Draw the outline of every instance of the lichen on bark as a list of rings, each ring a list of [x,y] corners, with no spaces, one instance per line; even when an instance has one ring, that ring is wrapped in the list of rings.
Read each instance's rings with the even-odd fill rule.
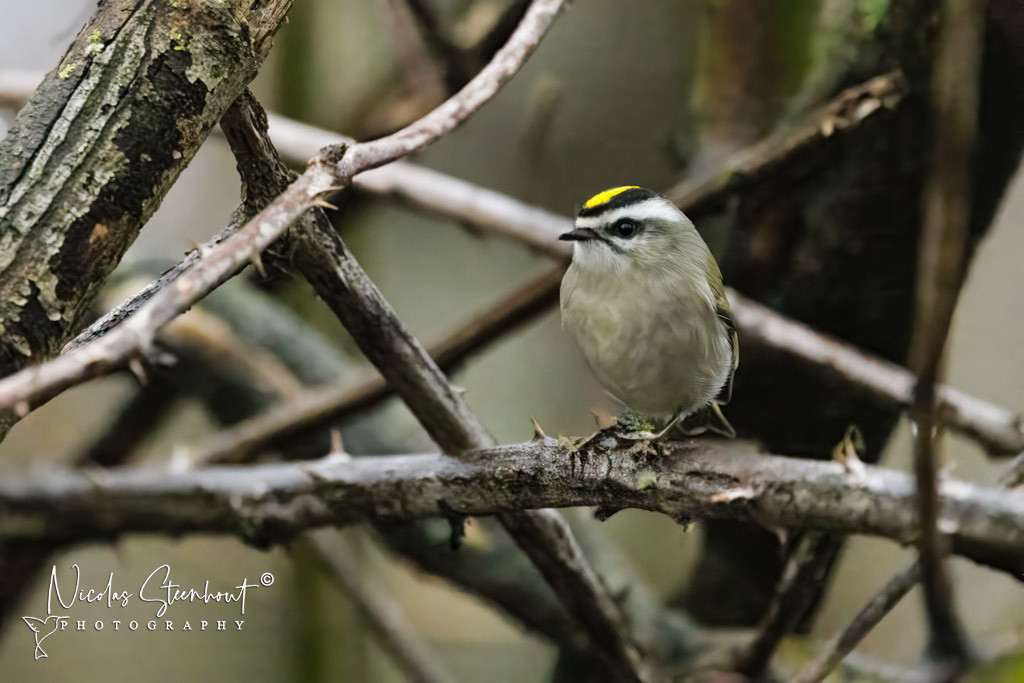
[[[157,0],[106,0],[100,6],[24,108],[0,148],[0,376],[51,357],[75,331],[98,290],[223,113],[255,75],[269,47],[269,39],[282,21],[291,0],[180,0],[170,3]]]

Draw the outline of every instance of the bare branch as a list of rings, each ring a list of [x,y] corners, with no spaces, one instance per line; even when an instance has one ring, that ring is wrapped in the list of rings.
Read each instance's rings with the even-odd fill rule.
[[[849,131],[857,129],[866,121],[880,112],[895,108],[905,96],[907,86],[901,72],[894,71],[873,78],[843,91],[830,101],[804,116],[785,130],[751,146],[732,157],[723,169],[719,169],[705,178],[684,182],[668,190],[665,194],[686,212],[696,214],[704,213],[723,204],[745,186],[778,173],[780,166],[789,166],[795,161],[821,153],[823,147],[833,143]]]
[[[872,355],[834,338],[817,332],[803,324],[775,313],[770,309],[731,290],[729,296],[737,326],[743,336],[744,345],[761,346],[789,355],[858,391],[864,391],[873,396],[881,403],[905,410],[911,405],[915,377],[905,368]],[[974,440],[992,455],[1007,455],[1024,451],[1024,432],[1020,416],[1001,407],[947,386],[941,386],[937,388],[940,415],[948,427]]]
[[[319,535],[308,534],[303,539],[312,549],[325,570],[357,607],[376,636],[384,650],[390,654],[409,680],[415,683],[443,683],[454,680],[450,674],[410,624],[401,606],[369,578],[365,576],[340,538],[335,538],[333,542]]]
[[[736,661],[735,670],[754,680],[760,679],[767,670],[773,656],[785,636],[794,630],[803,616],[810,602],[818,595],[842,541],[838,535],[810,531],[799,541],[800,545],[790,558],[778,587],[776,599],[753,640],[741,652]]]
[[[404,4],[415,21],[425,46],[443,66],[444,81],[449,92],[454,92],[465,85],[471,74],[468,55],[454,43],[440,22],[434,11],[425,0],[404,0]]]
[[[208,464],[240,463],[250,461],[262,451],[291,442],[296,435],[312,430],[321,429],[379,405],[395,394],[394,388],[378,375],[373,375],[352,386],[331,386],[311,390],[267,412],[222,431],[190,453],[193,462]],[[543,312],[556,299],[562,270],[559,266],[540,275],[505,295],[481,313],[471,318],[427,350],[441,370],[449,374],[469,357]]]
[[[555,258],[566,258],[570,251],[556,237],[571,227],[571,220],[504,195],[411,163],[400,161],[358,175],[353,182],[355,189],[396,198],[411,205],[510,238]],[[874,395],[881,402],[903,409],[911,404],[914,377],[902,367],[870,355],[780,315],[734,291],[729,293],[738,325],[744,335],[744,345],[763,345],[782,353],[790,353],[844,383]],[[993,455],[1011,455],[1024,451],[1024,429],[1018,414],[949,387],[940,387],[941,414],[946,425],[972,439]],[[900,96],[896,76],[885,76],[844,92],[823,109],[827,117],[814,125],[807,123],[805,137],[816,131],[821,140],[828,140],[823,131],[857,124],[879,108],[875,105]],[[678,193],[685,211],[713,204],[740,187],[735,179],[757,177],[762,166],[771,166],[803,146],[776,142],[764,150],[762,142],[737,157],[731,165],[742,170],[739,174],[715,173],[716,182]],[[307,159],[322,147],[350,142],[348,138],[286,118],[270,114],[271,138],[286,159],[294,162]],[[138,307],[154,291],[164,286],[198,258],[198,250],[145,292],[146,297],[116,310],[68,345],[68,350],[96,337]],[[22,98],[28,78],[0,71],[0,97]],[[859,116],[842,118],[838,125],[832,112],[844,112],[852,107],[861,109]],[[341,404],[324,396],[325,410]]]
[[[141,442],[149,436],[177,403],[179,392],[177,387],[163,379],[159,374],[155,374],[148,385],[140,387],[120,408],[118,413],[98,438],[89,444],[76,455],[73,462],[78,466],[93,466],[110,467],[126,462]]]
[[[213,248],[170,288],[162,289],[116,330],[88,345],[44,364],[21,371],[0,381],[0,406],[25,412],[41,400],[47,400],[64,389],[122,366],[137,354],[148,349],[160,328],[227,279],[274,241],[304,212],[315,205],[321,195],[348,185],[357,174],[420,150],[453,130],[495,94],[511,77],[533,51],[563,5],[565,0],[535,0],[520,26],[491,62],[462,90],[423,118],[391,136],[345,148],[328,148],[311,161],[305,173],[272,203],[228,239]]]
[[[914,562],[888,582],[885,587],[864,606],[851,622],[834,640],[829,643],[821,654],[802,668],[794,681],[801,683],[819,683],[841,663],[863,639],[898,603],[919,581],[921,575],[919,561]]]
[[[1007,470],[1002,474],[999,480],[1000,484],[1009,488],[1015,488],[1024,485],[1024,451],[1015,458],[1014,458]]]
[[[662,512],[684,522],[701,518],[732,518],[777,527],[875,535],[903,542],[916,536],[913,479],[907,474],[867,465],[862,475],[848,474],[840,463],[767,455],[745,442],[694,440],[666,443],[660,458],[650,458],[626,448],[591,446],[575,454],[589,457],[589,465],[572,473],[569,463],[571,452],[551,439],[464,453],[461,458],[425,455],[322,459],[310,462],[253,466],[227,466],[176,473],[156,468],[84,471],[60,469],[6,477],[0,482],[0,538],[38,541],[108,539],[127,533],[233,533],[256,545],[282,542],[307,528],[372,519],[414,519],[439,515],[437,500],[444,500],[457,514],[482,515],[545,507],[613,505]],[[955,551],[974,558],[980,551],[1002,554],[1015,565],[1018,578],[1024,575],[1024,493],[949,480],[942,483],[942,528],[950,529]]]
[[[4,236],[0,273],[0,374],[6,375],[53,356],[76,328],[96,293],[228,106],[256,74],[270,48],[271,38],[283,21],[291,1],[172,4],[150,0],[113,0],[101,3],[33,95],[0,145],[0,229]],[[4,427],[14,422],[4,415]],[[96,174],[99,165],[108,171]]]
[[[951,579],[943,562],[946,543],[938,524],[940,514],[937,433],[941,427],[936,389],[942,374],[942,360],[956,303],[962,283],[970,209],[970,163],[976,135],[981,41],[985,3],[944,2],[938,50],[938,60],[933,80],[933,165],[923,194],[924,214],[918,265],[914,329],[909,364],[918,377],[909,416],[914,426],[914,469],[916,477],[916,502],[920,523],[920,534],[917,540],[922,584],[931,633],[930,648],[939,665],[950,669],[946,677],[951,679],[965,665],[969,649],[953,604]]]

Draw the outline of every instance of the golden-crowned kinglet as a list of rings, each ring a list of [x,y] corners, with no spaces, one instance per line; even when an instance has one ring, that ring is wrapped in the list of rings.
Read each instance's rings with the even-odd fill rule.
[[[643,439],[661,435],[682,419],[699,412],[708,419],[687,433],[710,429],[731,436],[735,433],[717,407],[731,396],[732,378],[738,363],[738,340],[718,265],[691,221],[667,198],[635,185],[609,189],[587,200],[577,217],[574,229],[559,238],[574,241],[573,260],[561,283],[561,312],[564,329],[574,338],[600,383],[628,408],[662,427],[656,435],[647,430]]]

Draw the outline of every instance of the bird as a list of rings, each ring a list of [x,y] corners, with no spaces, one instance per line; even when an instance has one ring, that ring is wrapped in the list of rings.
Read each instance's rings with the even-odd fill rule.
[[[733,378],[739,362],[738,338],[719,266],[691,220],[665,196],[638,186],[621,186],[602,191],[586,201],[576,217],[573,230],[560,235],[560,239],[573,242],[573,257],[559,287],[563,329],[573,338],[599,383],[627,409],[619,418],[620,435],[640,439],[658,439],[681,421],[688,436],[710,430],[732,438],[736,434],[719,407],[731,399]]]

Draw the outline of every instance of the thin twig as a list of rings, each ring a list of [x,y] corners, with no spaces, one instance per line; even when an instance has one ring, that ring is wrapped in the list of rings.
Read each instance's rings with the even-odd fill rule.
[[[415,123],[387,137],[345,148],[328,148],[312,159],[307,169],[276,200],[225,241],[211,248],[188,272],[176,279],[174,287],[161,289],[129,319],[98,340],[65,355],[0,380],[0,406],[22,414],[67,388],[122,366],[132,358],[150,348],[157,332],[168,322],[225,281],[279,237],[302,213],[316,205],[322,195],[349,185],[352,178],[362,172],[383,165],[420,150],[452,131],[498,92],[534,50],[564,4],[564,0],[535,0],[520,26],[494,59],[461,91]]]
[[[404,4],[414,19],[426,47],[442,65],[445,85],[450,93],[456,92],[468,82],[471,72],[468,55],[455,44],[442,26],[434,11],[425,0],[404,0]]]
[[[115,417],[97,438],[80,450],[72,462],[77,466],[96,466],[107,467],[119,465],[127,461],[141,442],[149,436],[177,403],[179,389],[161,377],[159,373],[154,373],[146,386],[139,387],[134,395],[128,398]]]
[[[469,452],[459,457],[419,455],[324,459],[294,463],[203,468],[179,473],[156,467],[85,471],[61,468],[8,476],[0,480],[0,538],[41,541],[110,539],[124,533],[234,533],[255,544],[281,542],[312,527],[377,519],[410,519],[439,516],[438,499],[460,515],[485,515],[545,507],[614,506],[652,510],[685,522],[697,518],[737,519],[782,528],[801,528],[879,536],[902,542],[916,534],[912,476],[867,464],[861,474],[848,473],[840,463],[764,454],[752,444],[738,441],[695,440],[663,443],[661,457],[653,459],[623,447],[593,444],[575,452],[578,459],[589,455],[588,465],[573,472],[566,464],[573,452],[549,437],[524,443]],[[999,553],[1020,579],[1024,574],[1024,493],[948,480],[941,483],[943,528],[950,528],[955,551],[969,557]]]
[[[792,167],[791,162],[821,154],[824,147],[833,144],[847,133],[856,129],[879,114],[897,108],[906,93],[907,86],[901,71],[893,71],[875,77],[841,92],[830,101],[810,112],[779,132],[739,152],[727,161],[724,168],[718,169],[705,177],[683,182],[667,191],[665,195],[689,213],[702,214],[721,206],[744,188],[777,174],[783,165]]]
[[[843,631],[832,640],[815,659],[804,666],[795,680],[798,683],[817,683],[822,680],[844,660],[864,638],[898,603],[921,579],[920,562],[916,559],[912,564],[891,579],[876,596],[872,598]],[[1022,456],[1010,463],[999,479],[1000,485],[1006,488],[1014,488],[1014,473]]]
[[[870,600],[858,613],[850,623],[834,640],[829,643],[821,654],[802,668],[794,680],[799,683],[819,683],[843,661],[863,639],[899,602],[920,581],[920,564],[917,560],[890,580],[883,589]]]
[[[1012,460],[1006,471],[1000,476],[999,483],[1008,488],[1015,488],[1024,485],[1024,452]]]
[[[328,427],[377,406],[395,394],[395,389],[376,373],[351,386],[330,386],[311,390],[264,413],[227,428],[189,453],[194,463],[219,464],[248,462],[265,450],[290,443],[299,434]],[[563,268],[557,266],[513,290],[454,330],[427,350],[430,355],[444,372],[449,373],[456,369],[471,356],[546,310],[556,298]]]
[[[795,629],[804,615],[809,604],[820,591],[842,541],[841,537],[834,534],[810,532],[800,542],[800,546],[788,562],[777,590],[777,598],[751,643],[741,651],[736,660],[735,671],[758,681],[769,667],[772,657],[784,638]]]
[[[410,681],[417,683],[443,683],[455,680],[413,628],[401,606],[364,574],[340,538],[336,538],[331,542],[319,535],[307,534],[303,541],[310,546],[326,571],[351,600],[363,616],[384,650],[388,652]]]
[[[945,1],[937,64],[933,81],[933,166],[923,194],[924,214],[918,266],[914,328],[909,365],[918,378],[909,415],[915,428],[913,453],[920,531],[917,541],[923,590],[931,634],[930,651],[951,679],[965,665],[969,649],[953,604],[952,583],[943,561],[946,542],[937,524],[940,516],[937,431],[941,428],[936,389],[942,374],[942,361],[954,310],[963,279],[970,204],[970,162],[976,134],[981,33],[984,22],[984,2]]]

